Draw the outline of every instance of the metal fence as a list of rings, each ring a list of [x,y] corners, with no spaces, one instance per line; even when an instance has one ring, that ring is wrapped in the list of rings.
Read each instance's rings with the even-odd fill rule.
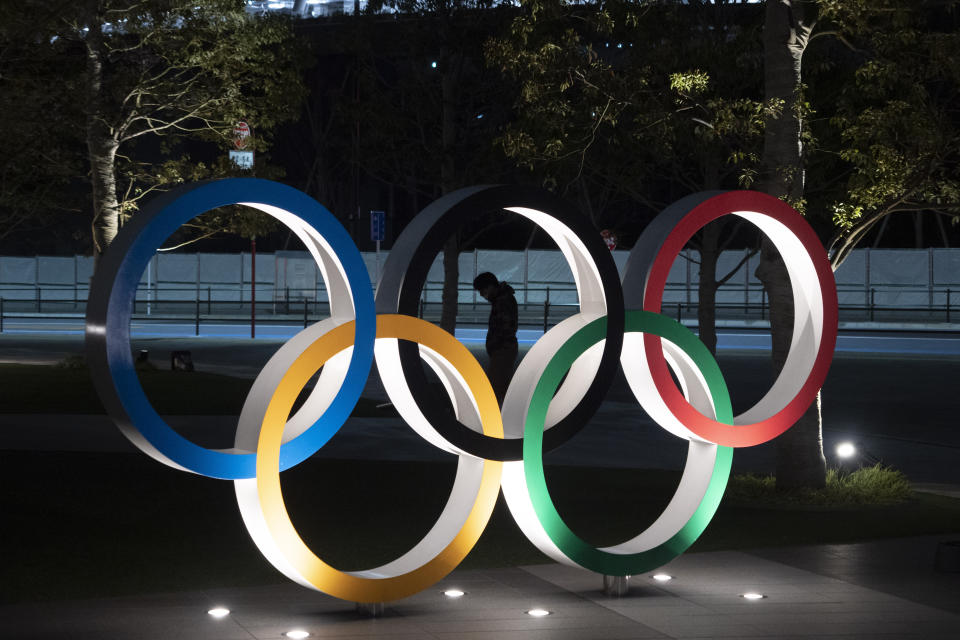
[[[249,289],[232,291],[214,287],[148,290],[140,288],[134,306],[132,320],[159,324],[193,322],[198,336],[203,323],[245,324],[256,318],[256,324],[310,324],[330,315],[325,291],[270,287],[256,288],[256,305],[251,304]],[[926,305],[880,304],[879,287],[847,292],[841,289],[840,321],[845,322],[948,324],[960,321],[960,300],[949,287],[930,292],[927,287],[897,287],[902,294],[923,294]],[[68,287],[38,287],[30,298],[21,294],[12,298],[0,287],[0,333],[10,321],[82,319],[86,311],[86,291]],[[517,287],[520,325],[545,330],[577,312],[575,287]],[[715,305],[715,314],[718,321],[766,321],[768,313],[767,299],[762,289],[746,286],[724,286],[724,296]],[[699,310],[696,288],[668,286],[664,296],[663,313],[689,324],[696,324]],[[490,307],[467,286],[459,289],[458,323],[462,325],[485,325]],[[442,308],[438,287],[426,287],[421,296],[419,316],[431,321],[439,321]]]

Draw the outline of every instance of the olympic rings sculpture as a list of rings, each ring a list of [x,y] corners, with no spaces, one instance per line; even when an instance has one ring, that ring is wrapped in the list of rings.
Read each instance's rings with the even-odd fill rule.
[[[609,575],[631,575],[661,566],[687,549],[703,531],[717,510],[730,472],[733,448],[765,443],[790,427],[813,401],[827,374],[837,335],[837,297],[831,269],[817,237],[801,216],[783,202],[755,191],[716,192],[691,195],[670,206],[648,226],[630,254],[622,284],[608,248],[586,219],[564,202],[543,190],[501,186],[472,187],[449,194],[430,205],[407,226],[390,252],[375,298],[360,254],[341,225],[323,206],[299,191],[274,182],[255,179],[229,179],[186,186],[154,200],[122,229],[99,265],[91,287],[86,326],[88,358],[97,389],[110,416],[137,448],[170,467],[233,482],[243,520],[259,549],[278,570],[300,584],[352,602],[382,602],[402,598],[429,587],[455,568],[473,547],[488,522],[501,489],[520,529],[538,548],[557,561]],[[184,222],[213,208],[234,204],[252,206],[278,219],[302,240],[319,267],[329,295],[330,317],[304,329],[278,349],[255,380],[241,411],[233,450],[209,450],[189,442],[166,424],[147,400],[134,371],[129,325],[140,276],[159,245]],[[344,423],[358,399],[374,359],[387,392],[402,418],[425,440],[459,457],[457,474],[445,508],[426,536],[408,552],[386,565],[359,572],[340,572],[315,555],[298,535],[285,508],[278,474],[317,452]],[[555,240],[574,274],[580,311],[547,331],[522,359],[500,408],[482,368],[469,351],[450,334],[416,317],[421,291],[435,254],[465,216],[500,208],[532,219]],[[690,330],[659,313],[670,265],[693,234],[711,220],[727,215],[737,215],[757,225],[782,254],[791,280],[795,313],[792,342],[784,367],[768,393],[745,413],[734,417],[725,382],[712,355]],[[545,481],[542,454],[577,434],[597,409],[619,364],[640,404],[665,430],[688,441],[688,457],[678,489],[660,517],[636,537],[613,547],[595,548],[573,534],[554,507]],[[428,390],[422,362],[436,373],[449,395],[455,416],[440,410]],[[299,393],[319,370],[319,380],[299,411],[290,415]]]

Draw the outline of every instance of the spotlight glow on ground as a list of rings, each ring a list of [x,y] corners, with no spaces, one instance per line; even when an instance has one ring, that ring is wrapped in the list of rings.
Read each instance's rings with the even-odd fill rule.
[[[742,594],[742,597],[748,600],[758,600],[767,597],[762,594],[751,592]]]
[[[293,640],[301,640],[310,636],[308,632],[301,630],[291,630],[284,634],[287,638],[291,638]]]
[[[211,616],[218,619],[229,615],[230,611],[231,610],[221,607],[210,609],[207,613]]]
[[[853,443],[849,442],[844,442],[839,444],[836,448],[836,454],[839,458],[846,459],[852,457],[856,452],[856,448]]]
[[[459,598],[465,595],[465,592],[455,589],[451,589],[443,592],[446,597],[451,598]]]
[[[662,582],[666,582],[667,581],[672,580],[673,576],[663,573],[659,573],[652,576],[654,580]]]
[[[544,609],[538,609],[532,609],[526,612],[529,615],[533,617],[543,617],[547,616],[551,614],[551,612]]]

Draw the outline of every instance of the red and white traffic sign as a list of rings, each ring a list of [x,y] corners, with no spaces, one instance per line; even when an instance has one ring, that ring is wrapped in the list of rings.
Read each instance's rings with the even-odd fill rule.
[[[600,232],[603,239],[609,250],[612,251],[616,248],[618,238],[616,234],[608,229],[605,229]]]
[[[247,147],[251,133],[250,127],[246,122],[240,121],[235,126],[233,130],[233,136],[234,144],[237,149],[244,149]]]

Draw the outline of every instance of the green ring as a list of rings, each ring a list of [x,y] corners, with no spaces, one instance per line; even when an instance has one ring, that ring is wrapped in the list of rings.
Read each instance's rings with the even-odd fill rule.
[[[547,488],[543,466],[542,445],[544,425],[548,407],[561,381],[576,359],[589,348],[606,337],[606,316],[589,323],[570,338],[550,361],[534,391],[525,422],[523,454],[525,477],[532,505],[546,533],[559,550],[580,566],[605,575],[631,575],[645,572],[663,565],[684,552],[702,533],[716,512],[725,489],[731,468],[733,448],[719,446],[707,490],[699,506],[684,526],[667,541],[649,550],[631,554],[621,554],[604,551],[586,543],[570,530],[555,508]],[[667,339],[685,352],[699,369],[706,381],[715,407],[717,421],[733,425],[733,414],[729,394],[718,365],[706,346],[688,329],[668,317],[651,312],[631,310],[626,312],[626,332],[650,333]]]

